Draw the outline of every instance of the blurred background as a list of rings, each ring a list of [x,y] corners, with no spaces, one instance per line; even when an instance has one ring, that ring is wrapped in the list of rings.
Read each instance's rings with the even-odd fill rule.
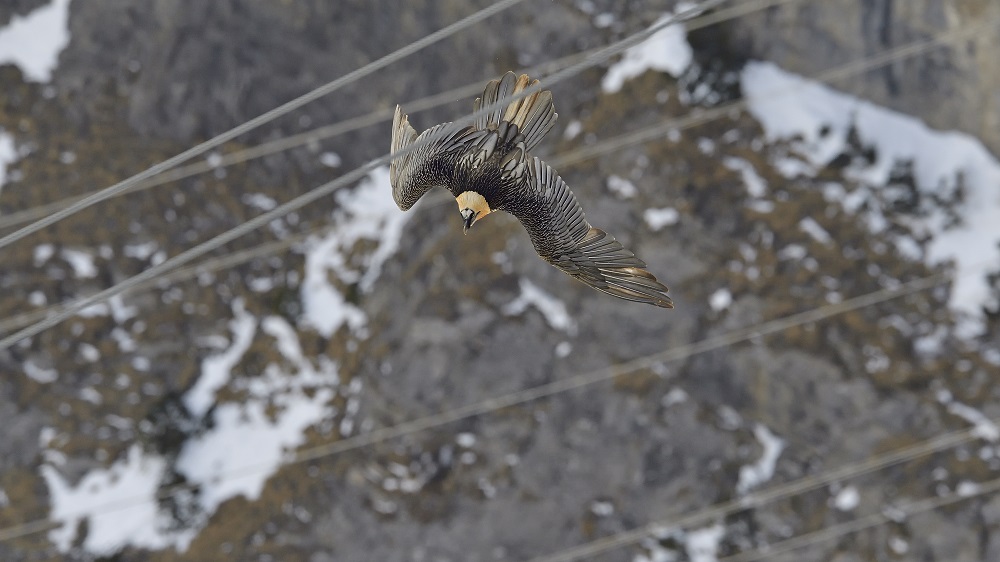
[[[539,260],[516,219],[495,215],[464,236],[454,202],[440,192],[404,215],[393,204],[385,166],[194,261],[0,350],[0,557],[4,560],[158,560],[365,561],[618,560],[649,562],[736,560],[1000,560],[1000,497],[996,496],[1000,361],[1000,65],[1000,4],[990,0],[733,0],[683,25],[665,27],[634,48],[551,86],[560,119],[536,153],[557,167],[596,226],[614,234],[672,289],[674,311],[623,302],[587,288]],[[359,1],[4,0],[0,5],[0,234],[6,235],[490,5],[482,0]],[[106,289],[389,152],[391,111],[400,102],[418,131],[465,115],[486,82],[511,69],[545,76],[697,4],[646,0],[524,0],[143,184],[0,248],[0,337],[11,336],[73,300]]]

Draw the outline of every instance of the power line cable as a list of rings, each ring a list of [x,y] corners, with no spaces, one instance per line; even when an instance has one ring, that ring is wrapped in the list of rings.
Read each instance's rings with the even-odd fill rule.
[[[593,157],[612,152],[626,146],[659,139],[670,130],[685,130],[721,118],[746,107],[748,100],[740,99],[704,111],[624,134],[555,157],[548,162],[555,167],[565,167]],[[946,33],[934,38],[913,43],[872,56],[853,61],[822,73],[811,79],[826,82],[847,77],[917,55],[943,43],[949,42],[985,30],[990,22],[986,22],[982,25]],[[308,237],[304,234],[285,241],[267,243],[259,250],[250,249],[238,252],[231,256],[206,260],[206,264],[184,269],[193,275],[193,270],[218,269],[217,263],[238,265],[256,257],[283,250]],[[21,314],[0,322],[0,335],[44,320],[87,297],[83,297],[72,303],[54,306]],[[766,97],[777,97],[797,91],[801,86],[772,92]],[[153,285],[158,281],[139,283],[130,290]],[[715,20],[724,15],[720,12],[713,15]],[[190,278],[182,275],[170,279],[181,279]],[[702,24],[707,26],[710,21],[703,19]]]
[[[452,418],[444,419],[439,416],[432,416],[432,418],[439,418],[435,421],[428,418],[424,418],[414,421],[419,422],[410,426],[410,430],[406,432],[409,433],[442,425],[446,423],[481,413],[464,407],[463,411],[473,413],[466,413],[460,417],[454,418],[455,413],[462,414],[458,411],[452,411]],[[299,453],[292,462],[301,462],[315,458],[335,453],[360,447],[361,443],[351,446],[344,441],[352,441],[349,439],[331,445],[341,445],[335,448],[325,447],[326,453],[317,449],[312,449]],[[496,404],[501,404],[496,407],[504,407],[545,396],[551,395],[563,390],[551,389],[529,389],[528,393],[522,394],[521,399],[515,402],[510,402],[510,397],[502,397],[496,401],[490,401]],[[398,429],[399,425],[392,428],[386,428],[390,432],[383,432],[379,435],[374,436],[367,434],[357,437],[365,437],[366,444],[383,441],[390,438],[405,434],[405,433],[395,433],[390,430]],[[895,298],[903,294],[898,294],[884,295],[880,298],[875,297],[880,293],[885,293],[882,291],[861,298],[876,299],[874,300],[863,301],[870,303],[863,306],[869,306],[876,302],[880,302],[889,298]],[[923,290],[927,287],[918,284],[910,286],[905,294],[919,290]],[[561,387],[565,390],[585,385],[591,382],[579,381],[575,384]],[[47,522],[33,522],[36,527],[41,524],[45,528],[51,528],[52,524]],[[701,348],[693,348],[692,354],[706,351],[712,347],[707,349]],[[917,280],[926,283],[930,283],[935,276],[921,280]],[[6,540],[6,538],[14,538],[0,533],[0,540]],[[943,278],[927,286],[930,286],[946,280]],[[670,359],[660,357],[657,361],[669,360]],[[822,315],[817,319],[824,318],[832,314]],[[894,290],[897,291],[908,286],[905,285]],[[854,302],[853,300],[838,304],[842,305],[848,302]],[[809,320],[803,317],[807,321],[816,321],[814,320]],[[623,367],[628,367],[628,363]],[[657,354],[658,357],[663,354]],[[604,378],[610,378],[609,375]],[[752,335],[747,337],[754,337]],[[619,369],[624,368],[620,366]],[[378,431],[371,433],[378,433]]]
[[[391,120],[394,111],[391,107],[353,118],[222,155],[214,162],[203,161],[166,171],[139,183],[117,194],[124,195],[271,155],[358,130]],[[748,15],[765,9],[807,0],[748,0],[735,6],[689,20],[684,26],[689,32]],[[0,230],[42,218],[49,214],[66,208],[95,192],[74,196],[0,216]],[[487,78],[476,82],[402,104],[411,113],[433,108],[480,93]],[[584,58],[599,49],[595,48],[581,53],[576,53],[537,65],[523,71],[531,75],[549,72]]]
[[[336,224],[328,224],[280,239],[264,243],[220,256],[207,259],[199,263],[182,267],[166,273],[161,277],[147,280],[134,286],[123,293],[132,294],[159,286],[166,286],[190,280],[207,273],[212,273],[242,265],[255,259],[271,256],[288,250],[296,245],[305,243],[312,237],[323,236],[338,229]],[[65,309],[67,303],[61,303],[11,316],[0,320],[0,335],[9,333],[14,330],[39,322],[49,316]],[[413,211],[432,206],[422,200],[414,207]]]
[[[405,46],[368,64],[225,132],[197,145],[142,172],[105,189],[99,191],[63,209],[0,238],[0,249],[88,207],[125,191],[157,174],[199,155],[273,120],[285,115],[315,100],[352,83],[366,76],[515,5],[525,0],[499,0],[483,9]]]
[[[609,550],[638,542],[664,528],[679,528],[695,526],[726,517],[741,511],[815,490],[836,482],[853,478],[888,467],[975,441],[981,435],[974,427],[945,434],[901,449],[872,457],[861,462],[795,480],[702,509],[690,514],[656,521],[635,529],[614,534],[585,544],[533,559],[529,562],[570,562],[605,552]]]
[[[230,253],[223,256],[208,259],[201,263],[182,267],[166,273],[162,277],[150,279],[131,288],[127,293],[135,293],[165,284],[169,285],[192,279],[202,274],[232,268],[258,258],[270,256],[289,249],[297,244],[303,243],[313,236],[321,236],[335,229],[335,225],[328,225],[309,231]],[[65,305],[57,304],[0,320],[0,334],[5,334],[22,327],[30,325],[64,309]]]
[[[924,513],[961,502],[995,493],[1000,491],[1000,477],[977,485],[975,489],[968,493],[955,492],[946,496],[926,499],[892,507],[881,512],[858,518],[778,542],[774,544],[748,552],[720,558],[718,562],[756,562],[822,542],[831,540],[884,524]]]
[[[672,129],[686,129],[725,117],[735,111],[746,109],[752,100],[740,98],[670,122],[655,125],[641,129],[565,153],[551,160],[550,165],[557,167],[573,164],[614,149],[613,147],[635,144],[660,139]],[[876,55],[859,59],[823,72],[810,79],[820,82],[831,82],[846,78],[908,58],[912,57],[944,44],[993,30],[999,18],[992,18],[977,24],[938,34],[932,38],[918,41],[885,51]],[[785,88],[769,92],[760,96],[768,99],[791,94],[805,86],[803,83],[790,88]]]
[[[202,162],[168,171],[126,191],[122,195],[233,164],[264,156],[380,122],[385,117],[391,117],[391,113],[387,110],[371,114],[225,155],[214,165]],[[149,280],[134,287],[129,292],[133,292],[166,282],[173,282],[190,279],[205,271],[214,271],[227,267],[233,267],[257,258],[283,251],[313,236],[329,231],[331,226],[324,226],[309,232],[216,258],[211,258],[200,264],[183,268],[160,279]],[[685,25],[689,32],[768,8],[804,0],[750,0],[736,6],[690,20]],[[68,304],[64,303],[19,314],[0,321],[0,334],[4,334],[40,321],[65,308]],[[43,216],[53,210],[62,208],[80,198],[73,197],[0,217],[0,228]],[[427,109],[452,100],[460,93],[467,94],[479,93],[482,83],[475,83],[408,103],[407,110]],[[573,161],[565,162],[566,157],[557,157],[554,161],[568,165],[618,149],[633,143],[622,135],[600,144],[602,148],[595,151],[593,146],[583,155],[572,152],[566,154]],[[671,119],[664,126],[681,130],[706,122],[689,118]],[[575,54],[545,63],[536,68],[553,67],[557,68],[584,57],[586,54]],[[715,118],[721,117],[722,113],[716,113]]]
[[[18,341],[36,334],[59,323],[91,305],[108,299],[141,284],[147,280],[160,277],[168,271],[181,266],[290,212],[294,211],[360,179],[379,166],[452,134],[467,124],[516,100],[524,98],[593,66],[597,65],[632,46],[641,42],[665,27],[687,20],[722,3],[727,0],[707,0],[700,5],[681,12],[674,17],[648,29],[638,32],[599,50],[582,61],[556,72],[546,79],[515,94],[461,118],[394,153],[384,155],[363,166],[280,205],[198,245],[172,257],[159,264],[102,291],[75,301],[59,312],[0,340],[0,349],[6,349]]]
[[[294,465],[343,453],[411,434],[440,427],[466,419],[608,380],[627,373],[661,363],[679,361],[694,356],[793,328],[932,288],[948,280],[949,274],[939,273],[890,288],[747,327],[598,370],[492,398],[468,405],[295,452],[281,466]],[[640,540],[659,527],[691,525],[769,501],[803,492],[838,480],[842,480],[974,440],[980,434],[973,428],[950,433],[915,445],[873,457],[864,462],[793,482],[712,507],[674,521],[650,524],[640,529],[623,533],[566,551],[554,557],[540,558],[533,562],[567,561]],[[60,527],[61,523],[43,519],[0,529],[0,542]],[[133,498],[109,503],[79,514],[79,518],[133,507],[142,503],[144,499]],[[274,470],[273,464],[260,462],[225,472],[225,478],[236,478]],[[162,489],[155,496],[160,500],[193,490],[193,486],[183,484]]]
[[[391,120],[394,109],[381,109],[368,114],[294,135],[263,143],[256,146],[224,154],[215,162],[203,161],[166,171],[130,187],[115,195],[125,195],[219,169],[257,159],[368,127]],[[6,228],[41,218],[51,213],[64,209],[91,194],[64,198],[60,200],[0,216],[0,229]],[[412,112],[429,109],[453,101],[457,98],[481,93],[483,81],[425,97],[403,105]],[[562,59],[547,64],[557,64]],[[565,58],[575,58],[580,55]]]
[[[812,324],[824,319],[930,289],[944,283],[952,276],[948,273],[939,273],[875,292],[736,330],[608,367],[507,394],[394,426],[374,430],[366,434],[301,451],[296,454],[296,463],[344,452],[421,431],[438,427],[501,409],[522,404],[571,390],[610,380],[622,374],[649,367],[655,364],[678,361],[806,324]]]

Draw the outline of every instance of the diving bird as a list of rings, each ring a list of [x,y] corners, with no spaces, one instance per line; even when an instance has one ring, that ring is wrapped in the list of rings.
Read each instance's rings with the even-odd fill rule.
[[[551,93],[547,89],[507,103],[477,119],[473,125],[450,132],[393,160],[390,166],[390,179],[396,204],[404,211],[409,209],[430,189],[437,186],[445,187],[455,196],[466,234],[474,224],[493,212],[504,211],[516,217],[526,230],[537,253],[547,262],[591,287],[622,299],[673,309],[668,289],[646,270],[646,264],[623,246],[612,236],[588,223],[575,196],[554,169],[529,153],[552,127],[556,119]],[[474,101],[474,111],[507,99],[539,82],[507,71],[504,76],[487,84],[482,96]],[[418,135],[397,104],[392,127],[391,150],[395,152],[448,127],[450,122],[434,126]]]

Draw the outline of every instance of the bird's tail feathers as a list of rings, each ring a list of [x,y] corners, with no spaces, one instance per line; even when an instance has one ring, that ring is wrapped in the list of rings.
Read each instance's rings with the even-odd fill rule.
[[[600,229],[591,227],[586,236],[577,247],[577,251],[584,257],[588,267],[566,272],[594,288],[621,299],[649,304],[664,308],[673,308],[673,301],[667,294],[668,288],[657,280],[655,276],[646,270],[646,264],[623,246],[612,236]]]
[[[554,110],[551,92],[547,90],[537,92],[498,108],[477,120],[476,128],[482,130],[499,130],[503,122],[517,126],[518,132],[523,136],[526,150],[530,151],[554,125],[557,115]],[[498,80],[493,80],[488,83],[481,98],[477,98],[474,105],[476,111],[513,96],[539,82],[523,74],[518,77],[512,72],[508,72]]]

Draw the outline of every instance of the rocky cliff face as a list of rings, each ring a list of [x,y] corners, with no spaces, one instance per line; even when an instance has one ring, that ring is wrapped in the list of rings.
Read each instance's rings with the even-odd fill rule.
[[[285,2],[249,7],[243,2],[225,0],[192,7],[170,2],[153,2],[140,9],[128,1],[118,1],[104,14],[79,7],[70,28],[80,48],[65,52],[66,70],[59,75],[61,89],[88,97],[103,87],[109,75],[128,93],[127,121],[138,133],[183,140],[214,135],[274,107],[275,100],[285,101],[422,37],[433,21],[443,26],[468,14],[475,5],[461,1],[438,2],[433,5],[385,2]],[[475,32],[465,33],[421,52],[421,63],[400,62],[382,72],[306,109],[303,113],[313,123],[334,122],[381,107],[425,96],[515,67],[562,56],[598,44],[587,16],[561,3],[540,3],[491,18]],[[85,68],[97,62],[108,71],[96,77]],[[364,137],[364,141],[384,140],[381,130]],[[143,37],[142,41],[128,41],[122,49],[123,37]],[[275,126],[295,129],[294,123]],[[478,53],[468,58],[461,53]]]
[[[657,361],[581,388],[308,462],[279,466],[283,452],[328,445],[384,427],[590,372],[927,275],[945,266],[923,259],[931,240],[918,231],[920,183],[902,162],[884,185],[858,174],[880,157],[855,134],[822,164],[799,152],[802,142],[775,140],[754,112],[735,112],[722,119],[559,169],[597,226],[615,234],[669,284],[678,309],[667,311],[617,301],[582,286],[540,261],[516,220],[493,215],[464,236],[452,202],[430,199],[406,216],[388,204],[384,173],[244,238],[216,256],[332,225],[334,230],[279,254],[131,294],[0,353],[0,420],[10,436],[0,442],[0,528],[52,516],[57,529],[0,543],[2,559],[239,560],[525,560],[661,520],[969,426],[975,415],[998,417],[996,319],[979,339],[958,338],[948,285],[674,362]],[[16,67],[1,67],[0,127],[13,133],[25,156],[10,165],[0,204],[5,214],[111,184],[482,7],[471,2],[225,2],[191,5],[163,2],[71,3],[71,40],[51,86],[25,82]],[[386,124],[106,202],[3,251],[0,310],[5,318],[107,287],[387,151]],[[947,25],[976,16],[974,3],[949,2],[940,14],[899,2],[808,3],[691,34],[695,63],[677,77],[649,70],[615,94],[601,91],[602,67],[553,88],[560,120],[543,149],[551,156],[736,98],[747,53],[807,74],[922,34],[912,22]],[[239,140],[232,149],[306,130],[601,44],[648,25],[664,14],[658,2],[528,2]],[[978,442],[716,519],[652,533],[639,542],[593,557],[598,560],[703,560],[757,548],[892,506],[996,477],[1000,459],[991,443]],[[978,499],[773,559],[993,559],[1000,555],[998,502]],[[972,70],[984,53],[956,49],[866,75],[843,87],[946,126],[978,131],[968,100],[986,100],[986,73]],[[471,97],[410,117],[420,129],[467,112]],[[111,515],[86,511],[115,499],[140,498],[138,507]],[[196,491],[155,501],[155,492],[180,483],[197,483]],[[904,234],[915,240],[912,254],[897,249]],[[261,468],[243,479],[232,475],[250,463]]]
[[[838,82],[837,87],[878,103],[921,117],[934,127],[961,130],[980,137],[994,153],[1000,152],[1000,72],[993,58],[1000,4],[988,0],[868,0],[845,2],[803,2],[742,19],[732,25],[732,35],[736,43],[757,57],[773,61],[793,71],[808,74],[916,40],[978,25],[983,32],[970,39],[955,41],[934,49],[927,55]]]
[[[13,17],[26,14],[38,7],[45,4],[44,0],[12,0],[9,2],[5,2],[3,6],[0,6],[0,25],[9,23]]]

